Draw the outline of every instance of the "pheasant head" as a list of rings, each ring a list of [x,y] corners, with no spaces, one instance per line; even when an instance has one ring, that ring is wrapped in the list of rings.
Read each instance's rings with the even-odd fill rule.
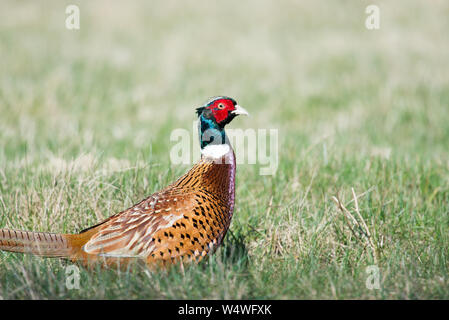
[[[196,109],[199,119],[200,144],[202,149],[210,144],[226,144],[227,140],[224,127],[232,121],[237,115],[248,115],[248,113],[245,109],[238,105],[234,99],[224,96],[220,96],[209,99],[202,107]]]

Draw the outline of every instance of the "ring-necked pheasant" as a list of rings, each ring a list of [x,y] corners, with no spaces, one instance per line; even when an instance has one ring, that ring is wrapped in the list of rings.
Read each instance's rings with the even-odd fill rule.
[[[0,229],[0,249],[6,251],[29,253],[42,256],[67,258],[88,266],[98,262],[108,266],[119,264],[125,266],[132,260],[145,260],[149,266],[160,263],[164,265],[184,261],[199,260],[215,250],[221,243],[229,227],[234,210],[236,165],[234,152],[225,134],[224,127],[237,115],[248,114],[234,99],[227,97],[216,97],[211,99],[203,106],[196,109],[199,119],[199,128],[201,151],[201,160],[176,181],[162,190],[153,194],[144,200],[96,225],[82,231],[78,234],[61,234]]]

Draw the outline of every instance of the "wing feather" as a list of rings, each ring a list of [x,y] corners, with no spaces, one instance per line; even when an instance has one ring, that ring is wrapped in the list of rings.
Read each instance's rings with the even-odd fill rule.
[[[84,246],[83,249],[87,254],[99,255],[109,257],[147,257],[151,252],[155,244],[151,237],[160,230],[171,227],[176,221],[183,217],[183,212],[192,210],[194,206],[194,197],[184,190],[171,189],[162,191],[151,196],[140,203],[112,217],[102,224],[98,226],[99,231],[95,233]]]

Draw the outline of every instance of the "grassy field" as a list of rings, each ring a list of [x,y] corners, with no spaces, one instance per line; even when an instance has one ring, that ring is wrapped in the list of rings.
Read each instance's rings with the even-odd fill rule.
[[[210,261],[186,269],[152,272],[138,268],[131,272],[81,270],[80,288],[70,290],[65,286],[67,262],[0,252],[0,299],[264,299],[449,299],[449,40],[448,1],[374,1],[380,8],[381,26],[379,30],[365,29],[365,7],[373,1],[318,1],[303,3],[296,1],[228,1],[217,6],[210,1],[165,2],[137,1],[77,1],[82,15],[79,32],[65,29],[65,8],[69,1],[7,1],[0,1],[0,228],[74,233],[128,207],[168,184],[190,167],[170,163],[170,133],[177,128],[191,129],[195,109],[210,96],[223,95],[234,97],[253,117],[234,120],[232,128],[273,128],[279,130],[279,168],[274,176],[258,175],[259,164],[237,166],[236,211],[224,245]],[[367,289],[367,266],[379,267],[380,289]],[[357,223],[332,200],[337,196]],[[352,187],[357,195],[358,211],[353,200]]]

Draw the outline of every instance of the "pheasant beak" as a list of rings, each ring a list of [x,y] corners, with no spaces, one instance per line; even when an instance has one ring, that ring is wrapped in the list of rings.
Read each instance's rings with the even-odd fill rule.
[[[237,115],[245,115],[249,116],[249,113],[242,107],[238,105],[235,105],[235,110],[234,110],[230,113]]]

